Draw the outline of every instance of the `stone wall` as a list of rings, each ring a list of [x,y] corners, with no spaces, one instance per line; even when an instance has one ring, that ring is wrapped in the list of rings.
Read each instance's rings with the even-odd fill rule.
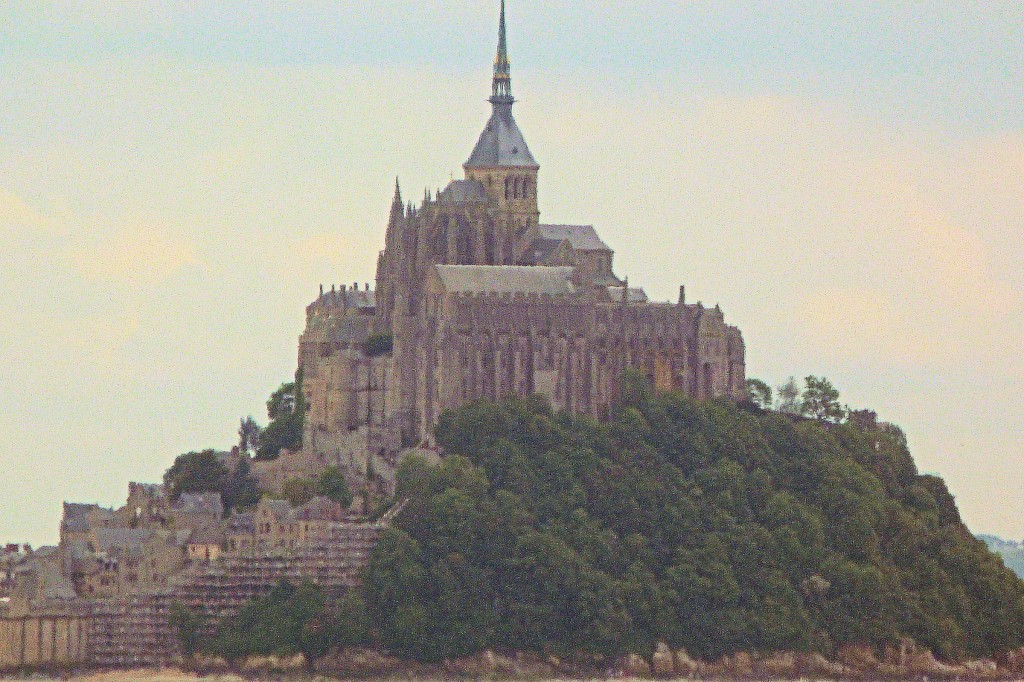
[[[97,665],[118,667],[163,665],[170,661],[178,652],[177,638],[167,619],[171,604],[177,601],[206,615],[206,625],[210,635],[220,619],[236,614],[250,599],[264,596],[283,579],[296,584],[308,578],[330,595],[338,596],[359,584],[359,572],[367,564],[371,550],[389,521],[400,507],[377,523],[336,524],[331,528],[325,541],[292,551],[264,551],[234,556],[224,554],[219,561],[191,569],[180,575],[169,589],[145,594],[130,595],[124,599],[99,601],[94,604],[90,636],[90,661]]]
[[[20,617],[0,617],[0,670],[24,667],[40,667],[83,663],[88,659],[89,645],[90,617],[84,614],[54,614],[50,615],[28,615]]]

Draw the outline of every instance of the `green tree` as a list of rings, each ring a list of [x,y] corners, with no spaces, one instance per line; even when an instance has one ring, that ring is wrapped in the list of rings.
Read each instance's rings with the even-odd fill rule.
[[[259,443],[256,453],[256,459],[263,460],[276,459],[282,449],[299,450],[302,446],[302,434],[306,410],[306,406],[302,389],[302,373],[301,368],[296,374],[294,382],[283,384],[271,395],[267,402],[267,411],[270,421],[259,437]]]
[[[229,472],[220,460],[215,450],[206,450],[199,452],[191,452],[178,456],[173,464],[164,475],[164,483],[172,500],[177,500],[182,493],[220,492],[229,476]]]
[[[346,479],[342,471],[337,466],[329,466],[320,476],[317,480],[315,486],[315,493],[339,503],[343,508],[347,508],[351,505],[353,498]]]
[[[479,401],[443,415],[436,436],[447,455],[438,467],[412,457],[398,468],[397,489],[409,502],[372,553],[364,578],[367,613],[383,647],[405,656],[433,662],[493,647],[600,658],[634,652],[649,656],[659,639],[709,659],[740,651],[831,651],[845,644],[890,645],[907,636],[949,658],[985,656],[1024,645],[1024,585],[963,526],[954,501],[940,478],[918,475],[901,430],[871,418],[831,423],[745,408],[725,400],[693,400],[678,393],[650,393],[639,380],[608,423],[552,411],[544,399]]]
[[[228,475],[221,489],[223,501],[226,510],[231,511],[250,508],[257,504],[261,496],[258,482],[251,473],[251,464],[248,456],[243,454],[235,470]]]
[[[271,395],[266,403],[268,419],[272,421],[282,418],[294,413],[296,405],[297,393],[297,382],[282,383]]]
[[[251,415],[241,419],[238,431],[239,443],[238,445],[240,453],[244,455],[255,451],[258,447],[260,437],[262,429]]]
[[[436,644],[432,641],[433,631],[432,620],[422,600],[428,595],[428,577],[422,561],[422,547],[403,530],[389,529],[384,531],[373,551],[364,576],[364,590],[370,622],[374,623],[381,643],[386,648],[401,656],[430,660],[436,658]]]
[[[169,608],[168,620],[177,638],[182,654],[187,658],[192,658],[198,650],[203,632],[205,621],[205,614],[200,611],[195,611],[176,599],[171,604]]]
[[[283,580],[265,597],[252,600],[245,605],[238,614],[223,621],[206,649],[232,662],[249,655],[291,655],[302,653],[307,656],[307,662],[311,664],[322,651],[322,643],[310,635],[307,626],[324,612],[326,600],[320,588],[306,580],[297,587]]]
[[[773,392],[771,387],[761,379],[751,378],[746,381],[746,389],[748,398],[759,407],[763,409],[770,409],[773,404]]]
[[[799,399],[800,395],[800,390],[794,377],[791,376],[785,383],[778,387],[777,391],[778,399],[778,411],[789,414],[797,414],[801,412],[801,407]]]
[[[802,395],[801,409],[803,413],[813,418],[832,423],[838,423],[846,416],[846,412],[838,402],[839,392],[825,376],[820,378],[810,375],[805,378],[805,388]]]
[[[283,483],[281,492],[283,499],[287,500],[293,507],[298,507],[305,504],[314,498],[317,494],[317,482],[311,479],[299,478],[292,478],[287,480]]]

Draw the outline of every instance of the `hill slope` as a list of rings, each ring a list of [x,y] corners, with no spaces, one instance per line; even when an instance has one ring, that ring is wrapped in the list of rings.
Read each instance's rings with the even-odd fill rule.
[[[425,660],[455,657],[487,648],[598,655],[649,654],[658,639],[707,659],[735,651],[814,650],[829,654],[842,643],[886,644],[906,635],[946,658],[976,657],[1020,646],[1024,639],[1024,584],[966,530],[942,479],[918,474],[900,430],[886,425],[824,424],[718,401],[696,402],[675,394],[652,396],[636,381],[610,424],[554,413],[541,398],[473,403],[443,417],[436,433],[448,456],[436,469],[412,459],[399,470],[399,494],[411,497],[398,529],[389,532],[374,553],[365,581],[366,603],[382,644],[397,653]]]
[[[987,544],[990,550],[1001,556],[1006,566],[1020,577],[1024,578],[1024,543],[1017,541],[1005,540],[996,536],[982,534],[977,537]]]

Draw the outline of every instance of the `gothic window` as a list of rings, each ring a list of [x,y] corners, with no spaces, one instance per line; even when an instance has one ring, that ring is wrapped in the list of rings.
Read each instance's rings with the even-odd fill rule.
[[[505,199],[508,200],[511,198],[511,185],[512,181],[511,178],[505,177]]]
[[[474,260],[474,238],[473,231],[470,225],[463,220],[458,220],[457,225],[457,260],[458,264],[473,264]]]
[[[524,198],[529,198],[531,189],[531,182],[529,178],[525,178],[523,182],[522,193]]]
[[[514,181],[514,197],[517,199],[521,197],[521,178],[516,177]]]
[[[505,245],[504,263],[508,265],[513,264],[514,260],[514,245],[513,240],[510,238],[505,241]]]
[[[495,264],[496,240],[495,232],[493,224],[488,223],[485,232],[485,263],[489,265]]]
[[[440,226],[435,234],[434,252],[434,256],[438,261],[442,263],[446,261],[448,236],[447,234],[448,230],[446,222]]]

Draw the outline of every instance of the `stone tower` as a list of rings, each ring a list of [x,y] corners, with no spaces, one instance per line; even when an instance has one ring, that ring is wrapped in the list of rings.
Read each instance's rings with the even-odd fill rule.
[[[538,165],[513,117],[512,108],[515,101],[511,91],[511,77],[507,46],[504,0],[502,0],[497,53],[495,58],[491,97],[492,113],[468,160],[464,165],[465,179],[480,182],[499,210],[508,215],[501,238],[502,244],[513,244],[524,236],[526,229],[536,226],[539,222],[538,195]],[[512,249],[501,249],[498,258],[489,264],[514,265],[517,258]]]
[[[307,329],[299,343],[309,415],[305,443],[329,460],[351,461],[353,471],[375,458],[385,461],[406,446],[430,445],[439,414],[469,401],[535,393],[547,396],[556,409],[603,419],[610,415],[624,370],[638,370],[658,390],[679,390],[698,399],[745,396],[745,347],[740,330],[727,324],[720,308],[687,303],[681,286],[678,302],[655,303],[614,273],[614,253],[591,225],[542,224],[538,204],[539,166],[514,118],[504,5],[502,1],[488,120],[464,166],[465,176],[417,205],[405,201],[397,181],[377,270],[376,291],[343,288],[324,294],[307,309]]]

